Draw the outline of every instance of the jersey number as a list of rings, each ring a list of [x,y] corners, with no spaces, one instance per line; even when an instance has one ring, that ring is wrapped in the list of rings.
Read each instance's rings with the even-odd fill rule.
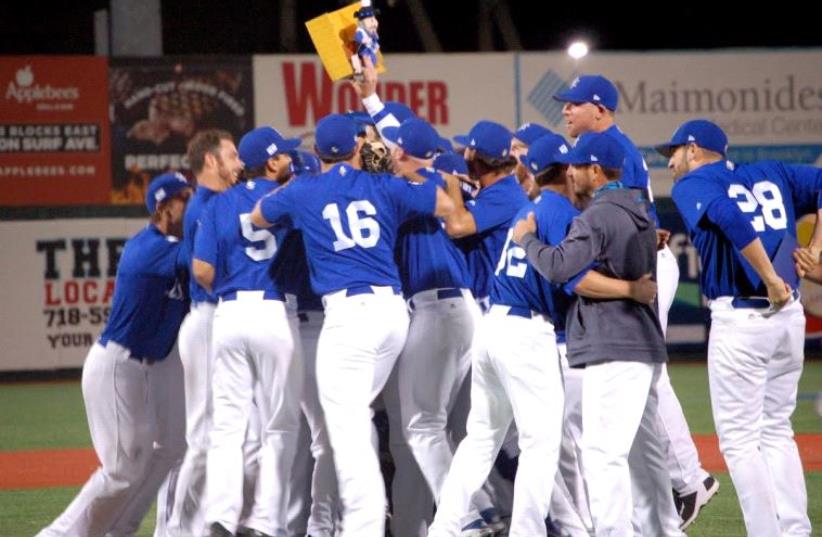
[[[253,243],[264,243],[260,246],[251,245],[245,248],[245,254],[255,261],[262,261],[267,260],[273,257],[277,250],[277,245],[275,236],[266,229],[255,229],[251,221],[251,213],[244,213],[239,215],[242,232],[244,238]]]
[[[522,278],[525,276],[528,266],[526,259],[526,253],[524,249],[516,245],[509,248],[512,239],[513,229],[509,229],[500,260],[495,271],[495,275],[499,275],[501,271],[505,268],[507,276],[511,277]]]
[[[756,232],[764,232],[767,226],[775,230],[785,229],[787,225],[787,215],[780,190],[775,184],[769,181],[762,181],[754,184],[751,192],[742,184],[731,184],[728,189],[728,196],[736,200],[740,210],[745,213],[755,213],[760,206],[762,214],[754,217],[750,222]]]
[[[350,202],[346,209],[346,215],[351,236],[347,236],[342,226],[341,217],[338,205],[334,203],[326,205],[322,213],[323,218],[329,221],[336,238],[333,244],[334,250],[337,252],[357,246],[364,248],[374,247],[378,243],[380,236],[380,228],[378,223],[372,216],[376,215],[377,211],[371,202],[367,200],[359,200]]]

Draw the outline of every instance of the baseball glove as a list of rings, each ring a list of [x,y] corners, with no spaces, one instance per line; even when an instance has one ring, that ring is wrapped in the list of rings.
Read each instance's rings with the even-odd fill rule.
[[[383,173],[390,172],[392,168],[392,163],[389,149],[380,141],[366,141],[360,150],[360,154],[362,169],[371,173]]]

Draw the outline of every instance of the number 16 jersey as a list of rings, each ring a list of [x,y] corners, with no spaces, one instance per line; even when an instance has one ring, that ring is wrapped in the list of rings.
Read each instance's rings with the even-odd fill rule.
[[[822,169],[806,166],[789,165],[775,161],[764,161],[736,166],[728,161],[719,161],[699,168],[681,178],[674,186],[672,196],[688,228],[692,242],[698,251],[702,262],[701,281],[703,294],[709,299],[725,296],[768,296],[764,285],[754,269],[733,245],[721,229],[706,216],[712,204],[724,198],[729,198],[735,202],[761,241],[779,276],[795,290],[800,282],[790,257],[796,244],[796,220],[798,216],[816,212],[818,192],[822,189]]]
[[[436,206],[436,186],[431,180],[421,184],[411,183],[388,174],[372,174],[355,169],[343,162],[316,176],[300,176],[284,187],[263,198],[260,203],[261,212],[266,221],[273,224],[289,221],[297,228],[302,230],[309,266],[312,288],[316,294],[323,295],[344,289],[368,286],[388,286],[400,289],[399,272],[394,260],[394,251],[399,225],[412,218],[433,214]]]

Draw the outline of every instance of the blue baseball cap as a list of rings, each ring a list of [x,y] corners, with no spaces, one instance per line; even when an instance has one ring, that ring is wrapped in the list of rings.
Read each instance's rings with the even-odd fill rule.
[[[410,107],[398,101],[388,101],[384,103],[385,109],[384,111],[391,114],[401,123],[410,118],[417,117],[416,115]]]
[[[440,138],[436,131],[427,121],[417,118],[411,118],[404,121],[398,126],[392,126],[383,128],[382,134],[388,141],[392,142],[414,157],[421,159],[429,159],[434,157],[440,142]]]
[[[154,214],[159,203],[176,195],[185,189],[192,188],[184,175],[178,172],[169,172],[157,176],[149,183],[145,200],[147,209],[150,214]]]
[[[553,96],[556,101],[569,102],[577,104],[586,103],[591,103],[603,106],[612,111],[616,110],[618,102],[618,91],[614,84],[606,78],[600,75],[584,75],[576,78],[568,89]]]
[[[300,146],[301,142],[299,138],[286,139],[276,130],[269,126],[262,126],[254,129],[245,134],[241,139],[238,146],[239,156],[247,168],[257,168],[264,165],[268,160],[281,153],[287,153],[295,149]]]
[[[307,173],[312,174],[318,174],[321,170],[321,165],[317,156],[311,153],[304,151],[295,151],[290,151],[291,161],[290,169],[292,173],[297,174]]]
[[[568,155],[571,149],[563,137],[553,133],[549,133],[539,138],[530,145],[527,154],[520,157],[520,161],[532,174],[536,175],[544,171],[551,166],[557,164],[565,164],[563,158]]]
[[[379,14],[379,10],[369,6],[367,7],[362,7],[358,10],[354,12],[354,16],[359,20],[361,20],[370,17],[374,17]]]
[[[444,137],[440,136],[438,145],[437,150],[442,153],[450,152],[454,152],[454,147],[450,140]]]
[[[522,125],[513,133],[513,137],[519,140],[523,143],[529,146],[540,138],[549,134],[553,134],[552,131],[541,125],[536,123],[526,123]]]
[[[318,122],[316,126],[315,140],[317,152],[320,157],[341,157],[352,153],[357,144],[357,125],[352,119],[341,114],[332,114],[325,117]]]
[[[478,154],[493,159],[503,159],[509,156],[512,137],[511,132],[501,124],[485,120],[481,120],[473,126],[467,135],[460,135],[453,138],[459,144],[472,149],[475,149]]]
[[[728,147],[728,139],[725,133],[719,126],[712,122],[704,119],[698,119],[685,122],[675,131],[670,141],[667,143],[656,146],[656,150],[664,156],[669,157],[673,154],[677,147],[691,143],[703,148],[720,154],[725,157]]]
[[[622,169],[625,157],[625,151],[619,142],[608,134],[591,132],[581,135],[573,149],[561,157],[561,162],[572,165],[586,165],[597,164],[604,168]]]
[[[444,153],[437,156],[431,166],[436,170],[455,175],[469,175],[469,172],[467,164],[463,156],[456,153]]]
[[[366,125],[373,125],[374,123],[371,117],[367,112],[361,111],[347,111],[344,115],[355,121],[357,125],[359,134],[363,136],[366,132]]]

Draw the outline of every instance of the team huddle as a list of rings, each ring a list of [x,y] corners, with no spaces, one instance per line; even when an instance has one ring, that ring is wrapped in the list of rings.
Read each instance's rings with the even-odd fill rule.
[[[366,112],[328,115],[317,122],[313,154],[267,125],[246,133],[236,146],[227,131],[201,130],[188,144],[188,159],[197,187],[173,171],[150,182],[145,202],[152,221],[126,243],[118,270],[110,319],[83,367],[82,388],[92,440],[101,465],[68,507],[40,536],[133,536],[156,498],[155,536],[398,537],[681,536],[720,487],[703,468],[666,369],[665,333],[680,274],[655,211],[647,167],[638,149],[613,121],[619,98],[616,87],[601,75],[582,76],[554,98],[563,102],[568,139],[534,123],[512,131],[496,122],[480,120],[453,144],[405,106],[378,98],[373,64],[366,62],[362,79],[354,82]],[[796,244],[796,219],[822,208],[822,169],[770,161],[736,165],[726,159],[728,139],[716,124],[700,119],[686,122],[657,150],[668,158],[675,180],[672,196],[701,258],[701,290],[710,302],[712,324],[708,352],[711,405],[719,439],[749,536],[811,536],[804,477],[790,421],[803,364],[804,315],[798,294],[800,277],[822,282],[822,226],[817,226],[807,248]],[[373,418],[376,407],[386,413],[394,478],[384,479]]]

